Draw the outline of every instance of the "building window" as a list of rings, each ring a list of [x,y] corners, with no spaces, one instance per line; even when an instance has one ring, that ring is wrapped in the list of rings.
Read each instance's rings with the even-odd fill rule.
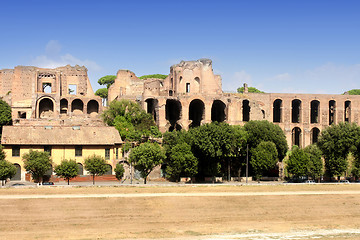
[[[49,154],[49,156],[51,156],[52,148],[51,146],[44,146],[44,152],[48,152]]]
[[[186,93],[190,93],[190,83],[186,83]]]
[[[75,146],[75,157],[82,157],[82,146]]]
[[[116,148],[116,159],[120,159],[119,158],[118,150],[120,149]]]
[[[12,149],[12,156],[15,157],[20,157],[20,146],[13,146]]]
[[[110,150],[111,149],[107,148],[105,150],[105,160],[109,160],[110,158]]]

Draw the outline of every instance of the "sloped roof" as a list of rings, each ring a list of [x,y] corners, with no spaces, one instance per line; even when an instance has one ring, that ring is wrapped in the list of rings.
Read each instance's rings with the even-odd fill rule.
[[[112,145],[122,143],[122,141],[118,131],[113,127],[99,127],[77,126],[72,127],[66,126],[4,126],[0,144],[7,145]]]

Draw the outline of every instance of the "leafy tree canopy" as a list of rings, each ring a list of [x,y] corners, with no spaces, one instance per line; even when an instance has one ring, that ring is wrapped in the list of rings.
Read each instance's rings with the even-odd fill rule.
[[[344,94],[353,95],[360,95],[360,89],[353,89],[351,90],[350,90],[344,93]]]
[[[108,89],[106,88],[102,88],[98,89],[95,93],[95,95],[96,95],[102,98],[107,98],[108,96]]]
[[[256,89],[258,88],[252,87],[248,87],[248,92],[251,93],[264,93],[263,91]],[[244,93],[244,87],[239,87],[237,90],[238,93]]]
[[[276,145],[272,142],[268,141],[261,141],[257,146],[257,147],[252,149],[252,154],[250,162],[254,170],[257,179],[259,180],[264,172],[271,169],[275,167],[277,162],[278,162],[278,154],[276,149]]]
[[[314,179],[316,179],[320,177],[323,173],[323,167],[324,169],[322,158],[322,153],[321,151],[316,144],[314,144],[307,146],[304,150],[304,152],[308,155],[307,172],[306,176],[310,176]]]
[[[144,184],[146,184],[146,181],[148,176],[155,167],[163,162],[165,158],[165,155],[163,149],[156,143],[152,143],[148,142],[140,145],[132,150],[129,157],[131,162],[134,164],[135,169],[137,169],[141,174],[144,179]]]
[[[118,163],[115,168],[114,170],[116,178],[119,180],[121,180],[123,178],[125,170],[124,169],[123,165],[119,163]]]
[[[251,121],[247,122],[244,126],[245,129],[248,134],[248,143],[250,149],[256,148],[259,143],[263,141],[269,141],[273,142],[276,146],[278,154],[278,159],[281,161],[285,156],[288,149],[287,141],[284,133],[280,127],[266,120],[260,121]]]
[[[286,169],[289,174],[290,174],[294,177],[298,178],[302,176],[306,176],[307,175],[307,171],[308,157],[304,150],[299,148],[297,145],[294,145],[289,155],[289,159],[286,162]]]
[[[116,78],[116,76],[114,75],[105,75],[107,76],[102,77],[98,80],[98,84],[102,85],[106,85],[107,89],[113,84]]]
[[[149,75],[144,75],[138,78],[141,79],[146,79],[153,78],[160,79],[164,79],[169,75],[159,74],[153,74]]]
[[[94,154],[94,155],[87,157],[84,162],[84,167],[93,177],[93,184],[95,184],[95,176],[100,176],[104,174],[108,171],[108,166],[104,158],[100,156]]]
[[[52,161],[50,157],[48,152],[43,152],[30,150],[28,153],[23,154],[22,158],[24,162],[24,168],[25,168],[27,172],[31,174],[33,179],[40,183],[42,180],[46,172],[52,168]]]
[[[16,172],[16,167],[11,163],[5,160],[0,160],[0,180],[2,180],[2,182],[7,179],[12,177],[15,176]],[[2,184],[3,186],[3,183]]]
[[[1,100],[0,101],[0,125],[1,127],[5,125],[10,125],[12,123],[11,108],[5,101]]]
[[[78,166],[75,160],[69,159],[71,160],[67,160],[65,159],[61,161],[60,165],[57,165],[54,170],[55,173],[59,176],[67,180],[68,186],[69,184],[70,179],[75,178],[78,174]]]

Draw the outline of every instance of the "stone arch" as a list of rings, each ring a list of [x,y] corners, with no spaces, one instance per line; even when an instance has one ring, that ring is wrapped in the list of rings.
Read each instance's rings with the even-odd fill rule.
[[[93,100],[90,100],[87,104],[87,114],[93,114],[97,115],[99,112],[99,103],[95,100],[91,99]]]
[[[21,166],[19,164],[15,163],[16,164],[12,164],[16,167],[16,174],[10,179],[15,181],[17,180],[21,180]]]
[[[345,101],[344,106],[344,121],[347,122],[351,122],[351,102],[352,101],[349,100]]]
[[[204,118],[205,109],[205,105],[203,101],[199,99],[195,99],[191,101],[189,107],[189,120],[192,120],[192,122],[189,126],[189,128],[201,126],[201,122]]]
[[[293,99],[295,100],[292,100],[292,123],[300,123],[301,121],[301,100],[297,99]]]
[[[106,164],[108,167],[107,173],[106,171],[104,175],[112,175],[112,166],[110,164]]]
[[[74,114],[83,114],[83,110],[84,106],[83,101],[80,99],[74,99],[71,104],[71,112]]]
[[[223,101],[219,100],[214,100],[212,105],[211,112],[211,118],[212,122],[221,122],[225,121],[226,117],[225,108],[226,110],[226,105]]]
[[[68,100],[64,98],[60,100],[60,114],[67,114],[68,112]]]
[[[250,120],[250,113],[251,109],[249,100],[246,99],[242,101],[242,121],[247,122]]]
[[[320,133],[320,130],[317,128],[315,127],[311,129],[311,143],[314,144],[318,142],[318,138]]]
[[[301,138],[302,140],[302,132],[300,128],[298,127],[294,127],[292,130],[292,145],[296,145],[300,147],[301,148],[302,143]]]
[[[310,123],[319,123],[319,118],[320,106],[320,102],[317,100],[312,100],[310,104]]]
[[[82,164],[81,163],[77,163],[78,167],[78,174],[79,176],[84,175],[84,169]]]
[[[336,118],[336,101],[334,100],[330,100],[329,103],[329,125],[330,125],[337,122],[335,122]]]
[[[159,116],[158,104],[158,100],[153,98],[148,98],[150,99],[146,99],[145,101],[147,105],[147,113],[153,114],[152,115],[153,117],[155,122],[158,124],[159,123],[158,114]]]
[[[176,122],[181,119],[181,113],[182,109],[181,102],[177,100],[173,99],[167,99],[165,108],[166,116],[166,120],[168,120],[170,124],[169,131],[177,130],[181,130],[181,126]]]
[[[276,99],[273,103],[273,122],[277,122],[278,123],[282,122],[282,100],[280,99]]]
[[[44,97],[40,99],[39,98],[38,105],[38,118],[49,118],[53,116],[54,114],[54,110],[55,102],[52,98],[48,97]]]

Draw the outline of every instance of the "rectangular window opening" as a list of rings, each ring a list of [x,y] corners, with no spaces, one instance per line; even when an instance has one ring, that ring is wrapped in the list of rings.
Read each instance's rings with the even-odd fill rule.
[[[110,150],[111,149],[107,148],[105,150],[105,160],[109,160],[110,158]]]
[[[68,87],[68,93],[72,95],[76,95],[77,93],[77,85],[75,84],[69,84]]]
[[[118,153],[119,148],[116,148],[116,159],[119,159],[119,153],[118,155],[119,151]]]
[[[51,89],[51,83],[43,83],[42,88],[44,93],[51,93],[52,92]]]
[[[82,146],[75,146],[75,157],[82,157]]]
[[[12,149],[12,156],[15,157],[20,157],[20,146],[13,146]]]
[[[52,148],[51,146],[44,146],[44,152],[48,152],[49,154],[49,156],[51,156]]]
[[[186,83],[186,93],[190,93],[190,83]]]

